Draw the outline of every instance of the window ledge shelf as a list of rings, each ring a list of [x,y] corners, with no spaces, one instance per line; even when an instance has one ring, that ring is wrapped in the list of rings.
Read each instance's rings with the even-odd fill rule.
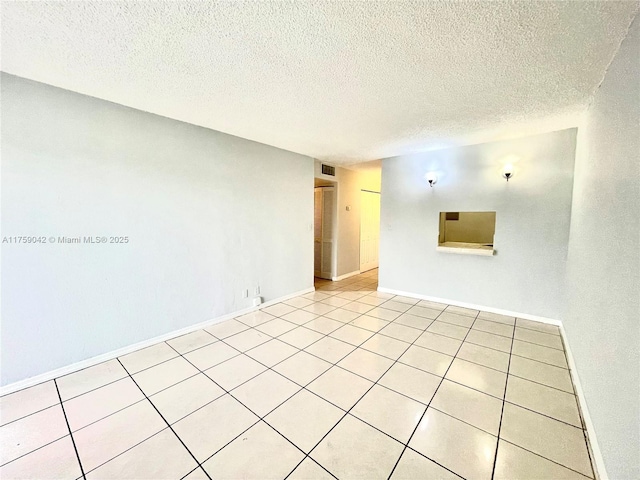
[[[495,251],[494,251],[493,247],[480,244],[451,242],[447,242],[443,244],[439,244],[436,248],[437,251],[449,253],[469,255],[486,256],[493,256]]]

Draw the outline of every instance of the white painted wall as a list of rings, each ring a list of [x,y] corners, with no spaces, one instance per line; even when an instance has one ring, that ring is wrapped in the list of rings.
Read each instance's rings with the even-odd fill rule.
[[[6,384],[250,306],[250,299],[241,299],[241,290],[259,285],[266,301],[313,286],[313,159],[304,156],[23,79],[2,74],[2,236],[36,235],[41,236],[129,236],[127,245],[2,245],[2,384]]]
[[[469,146],[385,159],[382,166],[382,192],[380,272],[380,286],[384,288],[557,319],[562,311],[562,295],[569,230],[576,129],[569,129],[520,139]],[[496,211],[495,256],[489,257],[459,255],[435,251],[438,241],[439,211]],[[504,158],[509,155],[518,155],[515,177],[507,183],[501,176]],[[429,170],[438,172],[438,182],[432,189],[423,177]]]
[[[564,322],[590,414],[609,477],[613,479],[640,479],[640,168],[640,22],[637,17],[611,65],[588,110],[578,136],[567,276],[568,307]]]

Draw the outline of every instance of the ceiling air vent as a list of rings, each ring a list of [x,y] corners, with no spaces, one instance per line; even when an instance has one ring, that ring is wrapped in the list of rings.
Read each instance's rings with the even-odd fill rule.
[[[322,165],[322,174],[326,175],[335,176],[335,167],[323,164]]]

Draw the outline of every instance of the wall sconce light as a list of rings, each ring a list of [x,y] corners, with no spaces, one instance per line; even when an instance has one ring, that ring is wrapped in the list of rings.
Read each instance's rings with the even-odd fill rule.
[[[431,188],[432,187],[437,183],[437,176],[435,172],[428,172],[425,176],[425,178],[428,182]]]
[[[509,163],[504,166],[502,173],[502,176],[507,179],[507,183],[511,177],[512,178],[514,174],[514,170],[513,165]]]

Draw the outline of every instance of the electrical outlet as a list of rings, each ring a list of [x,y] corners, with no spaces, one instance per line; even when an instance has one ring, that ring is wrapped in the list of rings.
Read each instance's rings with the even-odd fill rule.
[[[260,295],[260,286],[256,286],[255,289],[255,295]]]
[[[242,291],[242,298],[248,298],[248,290],[246,289]]]

